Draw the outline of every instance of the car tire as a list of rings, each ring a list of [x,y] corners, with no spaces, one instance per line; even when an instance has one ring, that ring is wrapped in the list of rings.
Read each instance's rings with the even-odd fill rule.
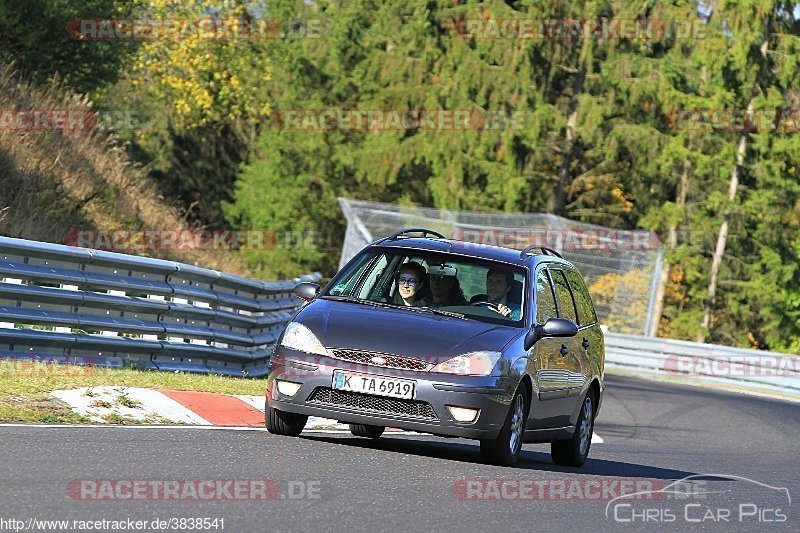
[[[487,463],[503,466],[512,466],[517,463],[520,455],[524,436],[525,421],[527,417],[529,406],[525,387],[520,387],[513,396],[507,416],[498,436],[494,439],[481,439],[480,444],[481,454]]]
[[[265,414],[265,424],[269,432],[276,435],[293,436],[298,436],[303,430],[309,416],[279,410],[271,407],[267,406]]]
[[[378,426],[363,424],[349,424],[349,428],[352,434],[357,437],[363,437],[367,438],[376,439],[380,437],[384,431],[385,428],[382,426]]]
[[[586,462],[591,445],[595,412],[595,402],[593,394],[590,390],[583,400],[572,438],[555,441],[551,443],[551,457],[555,464],[563,466],[580,467]]]

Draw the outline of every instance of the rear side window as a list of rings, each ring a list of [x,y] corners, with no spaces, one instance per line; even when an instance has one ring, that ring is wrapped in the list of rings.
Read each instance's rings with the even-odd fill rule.
[[[570,269],[566,271],[566,275],[572,290],[576,302],[579,321],[579,325],[590,325],[597,322],[597,318],[589,293],[583,280],[578,272]]]
[[[557,317],[558,315],[555,301],[548,275],[546,270],[541,270],[537,276],[536,283],[536,294],[537,316],[536,320],[538,324],[543,324],[550,318]]]
[[[549,270],[554,284],[560,317],[569,319],[577,324],[577,316],[570,289],[562,270]]]

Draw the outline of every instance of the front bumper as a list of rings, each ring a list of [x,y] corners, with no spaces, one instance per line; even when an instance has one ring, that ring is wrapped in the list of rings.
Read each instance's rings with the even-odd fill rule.
[[[392,427],[444,436],[478,439],[491,439],[497,436],[507,416],[512,395],[517,385],[510,378],[457,376],[419,371],[400,370],[354,363],[324,356],[311,356],[281,347],[271,359],[267,384],[266,403],[270,407],[289,412],[334,419],[342,422]],[[432,416],[422,416],[383,411],[363,406],[346,405],[329,402],[333,373],[337,369],[354,371],[359,373],[415,380],[414,402],[425,402],[424,410]],[[447,405],[479,409],[478,416],[472,423],[461,423],[454,420]],[[289,396],[280,393],[275,385],[276,379],[300,383],[301,387],[295,395]],[[386,397],[351,393],[371,401],[357,403],[380,404]]]

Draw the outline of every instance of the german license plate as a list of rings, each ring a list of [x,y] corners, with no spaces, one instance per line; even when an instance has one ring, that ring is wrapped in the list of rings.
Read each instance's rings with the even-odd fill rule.
[[[410,380],[362,374],[338,370],[334,370],[332,388],[338,390],[350,391],[406,399],[413,399],[415,390],[415,382]]]

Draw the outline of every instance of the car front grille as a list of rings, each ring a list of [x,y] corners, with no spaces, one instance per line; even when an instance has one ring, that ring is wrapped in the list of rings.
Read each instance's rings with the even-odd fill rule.
[[[404,399],[390,398],[354,392],[336,390],[324,387],[317,387],[307,401],[311,403],[325,404],[334,406],[347,407],[384,414],[388,414],[419,418],[429,420],[439,420],[430,404],[426,402]]]
[[[330,350],[335,358],[358,363],[383,367],[400,369],[404,370],[421,371],[427,370],[433,365],[426,361],[418,359],[400,356],[357,350],[335,348]],[[374,362],[372,358],[380,357],[386,362]]]

